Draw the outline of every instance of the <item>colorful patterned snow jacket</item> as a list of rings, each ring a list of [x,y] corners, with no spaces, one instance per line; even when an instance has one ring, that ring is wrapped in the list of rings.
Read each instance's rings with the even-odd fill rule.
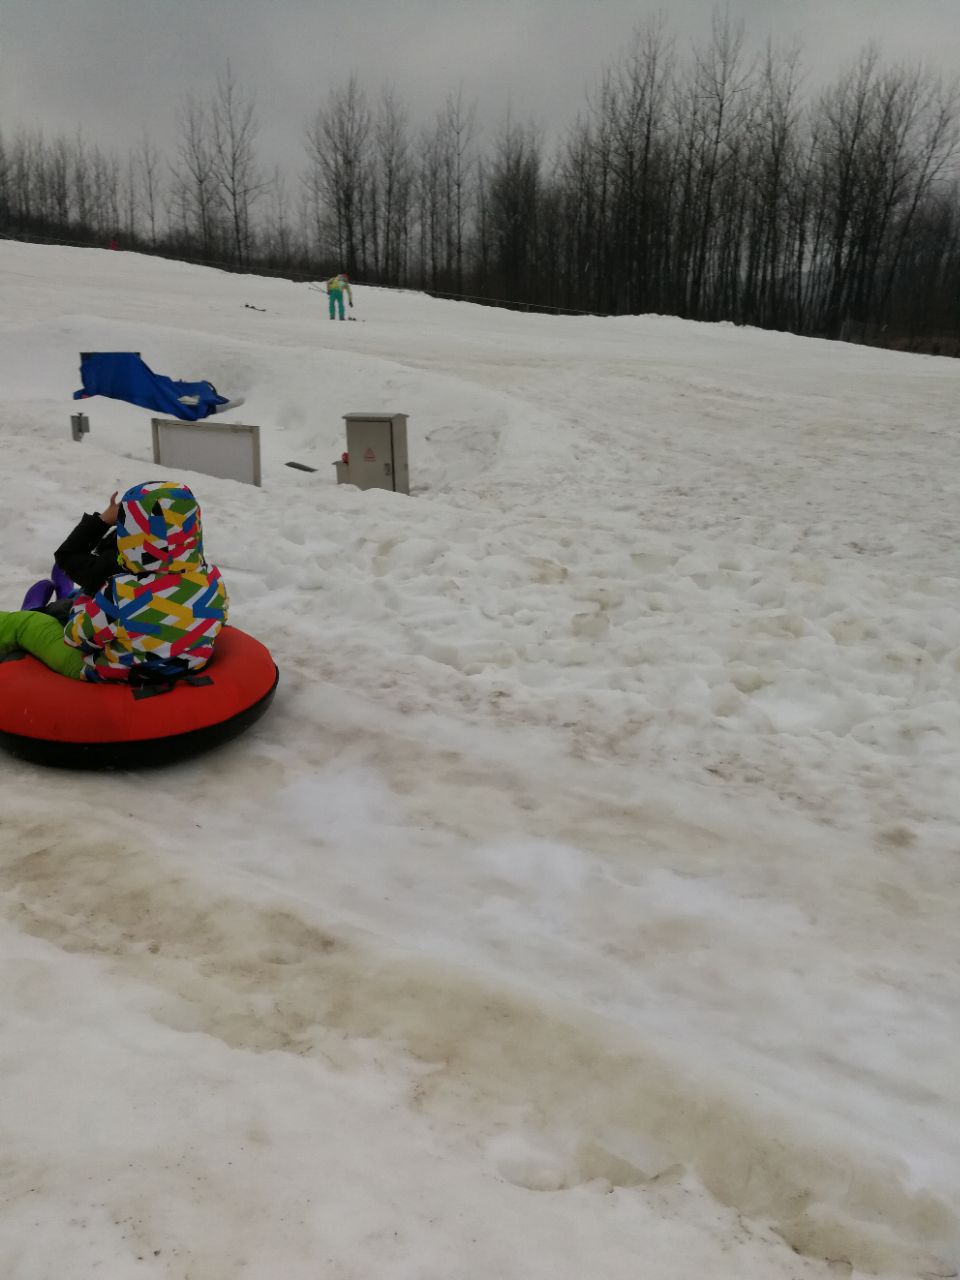
[[[64,641],[84,652],[84,678],[89,681],[113,681],[134,678],[165,679],[204,668],[212,656],[214,640],[227,619],[228,598],[218,569],[204,562],[200,508],[188,486],[169,482],[151,482],[134,486],[123,495],[116,527],[119,570],[94,596],[78,595],[65,630]]]

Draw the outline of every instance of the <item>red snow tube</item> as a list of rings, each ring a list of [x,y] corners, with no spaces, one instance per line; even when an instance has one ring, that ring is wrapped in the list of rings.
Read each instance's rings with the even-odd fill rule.
[[[137,768],[181,759],[231,738],[256,721],[270,705],[280,676],[268,650],[258,640],[229,625],[218,636],[213,659],[203,671],[168,684],[133,686],[127,684],[103,685],[68,679],[51,671],[31,655],[13,654],[0,661],[0,739],[14,754],[39,763],[80,768]]]

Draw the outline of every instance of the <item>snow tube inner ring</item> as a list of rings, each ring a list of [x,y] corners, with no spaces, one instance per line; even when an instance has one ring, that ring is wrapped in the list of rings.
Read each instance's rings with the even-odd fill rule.
[[[257,639],[230,625],[218,637],[213,661],[201,672],[168,685],[95,684],[66,679],[28,655],[0,663],[0,740],[13,753],[32,762],[62,767],[131,769],[154,766],[183,759],[227,740],[253,724],[270,706],[280,675],[268,650]]]

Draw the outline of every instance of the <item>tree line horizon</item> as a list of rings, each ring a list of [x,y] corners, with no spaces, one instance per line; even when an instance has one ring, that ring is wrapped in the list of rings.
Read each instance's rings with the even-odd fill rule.
[[[507,116],[483,143],[474,106],[450,92],[431,125],[416,130],[398,92],[386,86],[373,101],[354,76],[332,89],[303,129],[304,165],[294,192],[277,166],[268,174],[257,148],[259,125],[254,97],[239,84],[228,63],[206,97],[187,96],[178,108],[176,149],[165,155],[149,135],[123,157],[87,142],[81,131],[48,139],[39,131],[0,132],[0,235],[119,246],[271,274],[313,278],[343,270],[364,283],[416,288],[514,306],[608,314],[659,313],[960,355],[960,89],[930,68],[887,62],[873,43],[816,94],[806,96],[800,50],[768,43],[762,54],[747,56],[743,25],[717,10],[707,39],[682,54],[662,15],[641,25],[548,154],[540,129]]]

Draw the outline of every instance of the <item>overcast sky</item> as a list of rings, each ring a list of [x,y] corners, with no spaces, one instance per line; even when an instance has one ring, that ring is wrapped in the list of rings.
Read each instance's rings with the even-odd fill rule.
[[[239,80],[256,91],[262,162],[298,172],[304,123],[333,87],[355,71],[372,99],[388,82],[396,88],[418,122],[429,120],[448,92],[462,85],[466,102],[477,102],[481,124],[493,130],[509,105],[516,118],[532,117],[549,132],[575,117],[603,66],[613,60],[639,22],[663,6],[682,46],[708,37],[714,0],[574,0],[0,0],[0,129],[39,125],[48,134],[82,127],[89,140],[120,151],[135,145],[146,128],[163,147],[172,147],[177,102],[190,90],[203,95],[228,57]],[[812,85],[820,82],[875,38],[890,58],[928,61],[950,76],[960,73],[960,0],[730,0],[730,14],[745,21],[749,41],[759,47],[768,37],[801,39]]]

